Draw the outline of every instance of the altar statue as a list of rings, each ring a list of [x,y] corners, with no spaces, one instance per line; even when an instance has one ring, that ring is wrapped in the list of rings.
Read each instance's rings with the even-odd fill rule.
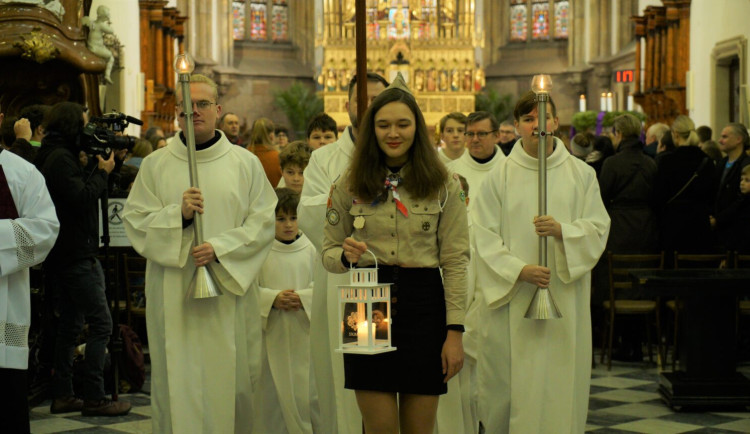
[[[110,26],[111,24],[109,7],[102,5],[97,8],[97,19],[93,22],[90,17],[83,17],[83,25],[89,27],[89,33],[87,42],[87,46],[90,51],[99,57],[105,59],[107,63],[104,75],[104,79],[107,84],[112,84],[111,75],[111,71],[113,67],[115,58],[112,52],[104,45],[104,34],[115,34]]]

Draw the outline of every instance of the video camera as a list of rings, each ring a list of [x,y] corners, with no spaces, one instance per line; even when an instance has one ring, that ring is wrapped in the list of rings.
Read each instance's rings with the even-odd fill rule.
[[[142,121],[136,118],[114,111],[99,117],[92,117],[86,125],[81,133],[80,141],[82,149],[89,154],[99,154],[105,156],[112,151],[124,149],[132,150],[135,144],[135,138],[130,136],[115,134],[122,132],[130,123],[138,125],[143,125]]]

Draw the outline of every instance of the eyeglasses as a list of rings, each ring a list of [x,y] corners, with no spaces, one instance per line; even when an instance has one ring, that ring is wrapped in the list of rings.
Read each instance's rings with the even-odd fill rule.
[[[479,139],[483,139],[487,137],[489,135],[497,131],[498,130],[492,130],[485,132],[481,131],[477,132],[465,132],[464,135],[470,139],[474,139],[474,136],[478,137]]]
[[[200,100],[198,101],[193,101],[193,105],[197,110],[204,111],[210,108],[212,104],[213,105],[217,103],[205,100]],[[181,110],[183,103],[181,102],[177,104],[176,109]]]

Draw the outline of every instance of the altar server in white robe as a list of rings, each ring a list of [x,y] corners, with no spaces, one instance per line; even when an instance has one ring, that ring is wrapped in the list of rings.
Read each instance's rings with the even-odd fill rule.
[[[193,109],[197,167],[200,189],[190,187],[186,145],[182,132],[169,140],[167,146],[145,158],[124,208],[123,218],[127,234],[135,250],[148,260],[146,275],[146,315],[152,367],[152,417],[153,433],[218,433],[249,432],[252,428],[252,403],[253,385],[259,375],[261,333],[255,281],[273,241],[276,197],[257,158],[245,149],[233,145],[223,133],[214,129],[222,108],[217,102],[217,85],[204,75],[192,75],[190,87]],[[223,295],[205,299],[194,299],[188,295],[188,287],[197,266],[211,266]],[[205,243],[194,247],[194,212],[202,213]],[[181,114],[182,96],[178,90],[177,101],[180,127],[184,130],[186,118]]]
[[[310,357],[311,350],[310,341],[310,317],[312,309],[313,283],[313,268],[318,256],[316,250],[307,237],[299,232],[297,216],[299,193],[287,188],[277,188],[276,225],[276,234],[271,251],[259,274],[259,303],[263,332],[263,341],[261,357],[262,368],[255,399],[254,433],[311,434],[318,430],[320,422],[314,378],[311,374]]]
[[[27,374],[29,350],[28,337],[31,320],[29,267],[43,262],[55,243],[59,230],[59,222],[44,179],[34,166],[12,152],[0,149],[0,308],[0,382],[3,396],[0,408],[0,419],[6,432],[29,432],[29,423]]]
[[[470,188],[474,191],[479,191],[482,182],[493,167],[506,158],[502,151],[496,144],[499,138],[498,129],[500,124],[491,113],[484,111],[478,111],[467,115],[465,127],[465,139],[468,152],[464,152],[460,157],[447,163],[448,169],[465,177]]]
[[[476,341],[478,314],[474,285],[476,255],[472,246],[472,254],[469,267],[469,284],[467,292],[467,312],[465,322],[464,345],[465,359],[463,368],[457,377],[451,380],[460,388],[460,401],[456,401],[454,389],[449,388],[449,393],[441,398],[438,413],[438,427],[454,428],[457,423],[472,427],[472,431],[465,429],[466,433],[476,431],[477,423],[476,367],[477,363]],[[496,143],[499,138],[499,123],[491,113],[484,111],[470,113],[465,120],[465,134],[464,138],[468,151],[463,153],[460,157],[446,164],[448,169],[464,177],[469,191],[478,192],[483,182],[494,166],[505,160],[505,156]],[[461,419],[452,408],[459,405],[462,407]],[[441,430],[438,434],[448,433],[452,431]],[[470,223],[470,234],[474,235]],[[468,201],[467,206],[473,202]]]
[[[338,308],[337,297],[331,295],[338,284],[347,284],[346,274],[327,273],[319,259],[316,264],[314,272],[315,289],[313,299],[310,337],[312,349],[312,362],[319,398],[322,426],[320,432],[347,434],[361,431],[362,423],[354,392],[344,389],[343,355],[334,351],[338,346]],[[341,133],[338,140],[314,151],[304,173],[304,183],[298,212],[299,226],[319,252],[322,246],[329,193],[334,183],[348,168],[354,151],[357,121],[357,79],[355,75],[349,85],[349,98],[347,109],[352,125]],[[389,85],[383,77],[373,73],[368,73],[366,82],[368,98],[367,105]]]
[[[479,416],[486,433],[580,433],[585,431],[592,357],[590,307],[590,272],[603,252],[609,231],[610,220],[602,203],[595,172],[584,163],[570,155],[560,139],[547,140],[548,216],[537,216],[538,139],[534,134],[538,127],[536,94],[529,92],[518,101],[514,111],[515,125],[521,136],[521,144],[514,147],[509,157],[494,168],[472,200],[477,262],[477,295],[480,299],[478,349]],[[562,315],[562,319],[536,320],[523,318],[537,287],[549,287]],[[548,236],[548,267],[538,266],[538,236]],[[558,124],[554,103],[550,97],[546,131],[556,131]]]

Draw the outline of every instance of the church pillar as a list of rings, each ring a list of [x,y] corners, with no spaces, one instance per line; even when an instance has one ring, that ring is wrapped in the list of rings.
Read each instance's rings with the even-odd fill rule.
[[[568,45],[569,49],[569,53],[570,65],[582,65],[586,63],[585,54],[585,7],[584,2],[587,0],[572,0],[571,5],[572,13],[571,28],[569,33],[570,37]]]
[[[609,0],[601,0],[600,5],[597,25],[599,38],[598,47],[598,56],[601,57],[609,56],[611,53],[611,14],[610,7],[611,5]]]
[[[586,16],[585,21],[588,28],[588,36],[587,38],[589,46],[587,59],[590,60],[599,57],[599,44],[600,38],[598,37],[599,33],[600,13],[600,1],[592,0],[588,0],[589,12],[588,16]]]

